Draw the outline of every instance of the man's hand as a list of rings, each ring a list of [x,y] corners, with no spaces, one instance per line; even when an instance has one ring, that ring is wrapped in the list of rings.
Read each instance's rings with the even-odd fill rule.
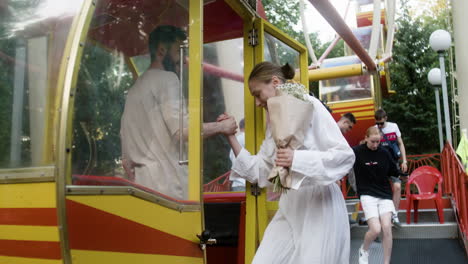
[[[292,149],[288,148],[284,148],[282,149],[278,149],[276,155],[276,161],[275,159],[276,166],[286,167],[288,168],[292,166],[293,159],[294,155],[294,151]]]
[[[221,119],[219,117],[217,118],[221,120],[220,121],[216,121],[219,123],[220,127],[220,133],[221,133],[225,135],[235,135],[238,127],[236,121],[233,116],[228,116],[228,118],[225,118],[225,117]]]

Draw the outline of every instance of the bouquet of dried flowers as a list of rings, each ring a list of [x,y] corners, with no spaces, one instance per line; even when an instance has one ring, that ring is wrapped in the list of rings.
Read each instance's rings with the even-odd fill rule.
[[[277,86],[277,96],[269,98],[267,102],[270,121],[270,128],[277,148],[290,148],[294,150],[298,149],[302,147],[312,117],[313,105],[308,99],[308,92],[302,84],[290,82],[285,83]],[[292,187],[292,180],[289,172],[289,168],[274,166],[267,179],[274,184],[273,192],[285,192]]]

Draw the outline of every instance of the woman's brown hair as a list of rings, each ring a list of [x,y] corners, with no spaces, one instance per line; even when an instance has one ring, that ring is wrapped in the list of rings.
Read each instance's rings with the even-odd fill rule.
[[[269,62],[265,61],[260,63],[255,66],[249,76],[248,82],[255,80],[267,83],[271,81],[273,76],[277,76],[281,81],[285,82],[294,78],[295,70],[287,63],[282,66]]]

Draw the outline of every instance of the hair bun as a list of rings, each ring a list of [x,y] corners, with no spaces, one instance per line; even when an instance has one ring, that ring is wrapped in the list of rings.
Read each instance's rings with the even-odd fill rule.
[[[289,65],[289,63],[284,64],[286,65],[281,66],[281,70],[285,78],[285,79],[289,80],[293,79],[295,75],[295,71],[294,68]]]

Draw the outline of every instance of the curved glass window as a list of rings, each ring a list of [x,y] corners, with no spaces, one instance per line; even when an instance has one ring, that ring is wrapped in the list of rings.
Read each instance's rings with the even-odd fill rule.
[[[0,3],[0,135],[0,168],[14,168],[49,165],[53,163],[54,153],[52,146],[54,138],[57,104],[56,97],[60,96],[57,84],[64,50],[71,24],[83,1],[41,0],[30,1],[20,0],[10,0]]]
[[[184,61],[187,51],[183,44],[187,38],[189,1],[120,1],[104,0],[98,2],[84,46],[77,78],[73,126],[73,184],[84,185],[117,185],[132,186],[177,200],[187,200],[188,180],[187,164],[179,164],[179,159],[186,159],[186,140],[188,136],[187,95],[187,88],[181,86],[188,77],[188,68]],[[181,143],[183,153],[179,155]]]

